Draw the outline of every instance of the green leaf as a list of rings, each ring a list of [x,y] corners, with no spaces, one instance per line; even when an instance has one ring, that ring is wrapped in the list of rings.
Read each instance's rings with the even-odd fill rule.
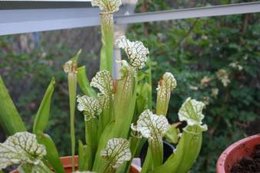
[[[180,134],[178,127],[177,129],[178,123],[177,123],[175,124],[170,125],[170,127],[167,132],[166,131],[165,137],[168,142],[176,144],[178,142],[179,138],[179,132]]]
[[[59,158],[59,155],[56,147],[55,144],[51,138],[51,137],[46,134],[40,133],[38,133],[37,136],[37,140],[38,140],[40,144],[42,144],[46,147],[47,155],[45,156],[48,161],[51,165],[55,171],[57,173],[63,173],[65,172],[63,168],[63,166]]]
[[[88,121],[93,118],[97,118],[97,116],[101,114],[102,110],[101,106],[100,105],[99,100],[95,97],[90,97],[85,95],[83,96],[79,96],[77,97],[77,101],[78,103],[77,108],[79,111],[84,113],[84,120],[87,121]]]
[[[6,88],[2,79],[0,75],[0,124],[2,128],[3,128],[7,135],[12,135],[16,133],[17,132],[26,131],[26,128],[15,106],[8,92],[7,88]]]
[[[170,72],[166,72],[163,76],[161,80],[159,81],[157,89],[157,95],[156,110],[156,114],[159,115],[166,115],[168,110],[169,101],[170,101],[171,92],[172,92],[175,87],[176,89],[177,83],[174,77]]]
[[[77,73],[77,62],[80,55],[82,51],[81,52],[81,48],[71,59],[64,64],[63,68],[65,73]]]
[[[202,123],[203,118],[204,120],[204,116],[202,112],[202,111],[205,106],[206,105],[202,102],[189,98],[187,98],[185,102],[182,105],[178,113],[179,119],[181,121],[186,121],[188,125],[187,127],[190,126],[198,125],[199,126],[201,131],[206,131],[207,129],[207,125]]]
[[[101,71],[97,72],[97,74],[93,77],[91,81],[90,86],[98,89],[103,95],[107,95],[107,96],[112,94],[113,92],[113,80],[110,72],[106,70]]]
[[[91,96],[95,96],[96,94],[94,90],[94,89],[91,88],[90,85],[89,81],[86,75],[86,70],[85,66],[81,66],[83,67],[80,67],[76,70],[78,71],[77,76],[77,81],[79,85],[80,88],[85,95]]]
[[[112,73],[113,61],[113,57],[114,39],[114,27],[113,14],[111,13],[102,13],[101,16],[101,21],[102,43],[102,47],[100,53],[100,70],[106,70]]]
[[[139,116],[145,109],[150,108],[151,108],[150,99],[151,101],[151,85],[147,83],[142,84],[144,85],[137,85],[137,92],[136,107],[136,111],[137,115],[133,118],[136,120],[138,114]]]
[[[28,167],[33,170],[34,169],[40,165],[44,165],[42,161],[43,158],[46,154],[46,150],[44,145],[38,144],[37,140],[35,135],[27,132],[18,132],[12,136],[8,137],[6,141],[4,143],[0,143],[0,170],[12,165],[19,165],[23,166]]]
[[[107,144],[105,149],[101,151],[101,156],[107,160],[107,165],[108,165],[103,172],[106,173],[114,172],[115,170],[116,169],[125,162],[130,160],[131,158],[131,152],[129,146],[129,141],[125,139],[121,138],[112,138],[114,139],[110,139]]]
[[[24,164],[19,166],[17,169],[19,173],[52,173],[52,171],[42,162],[38,163],[37,165],[33,165],[29,163]]]
[[[78,104],[77,108],[78,108],[79,111],[83,112],[84,116],[85,126],[85,138],[87,146],[86,151],[85,151],[88,156],[88,157],[85,164],[87,164],[87,170],[91,170],[93,165],[95,155],[97,148],[99,137],[98,129],[103,127],[98,126],[98,121],[101,117],[98,116],[102,113],[102,109],[101,105],[99,101],[96,97],[90,97],[85,95],[83,96],[78,96],[77,100]]]
[[[41,132],[45,132],[44,131],[48,123],[50,111],[51,102],[53,93],[54,91],[55,83],[55,79],[53,78],[50,83],[46,91],[40,106],[36,115],[36,117],[34,121],[33,129],[33,133],[37,134],[37,133]]]
[[[39,109],[36,115],[35,121],[34,122],[33,131],[37,136],[39,143],[44,144],[46,148],[47,152],[46,158],[53,168],[57,173],[64,173],[64,170],[59,158],[59,155],[56,147],[54,143],[51,138],[43,133],[48,123],[50,111],[51,101],[54,90],[55,84],[55,79],[53,78],[50,83],[45,93],[44,97],[42,101]]]
[[[187,126],[183,129],[183,134],[182,132],[181,138],[176,148],[176,150],[167,160],[163,165],[155,169],[153,173],[168,172],[170,172],[187,173],[192,166],[198,156],[199,153],[201,148],[202,138],[202,132],[207,130],[207,126],[202,124],[202,119],[203,121],[204,116],[202,113],[202,111],[204,107],[204,103],[198,101],[190,98],[188,98],[183,104],[180,109],[178,114],[179,116],[180,121],[185,121],[187,122]]]
[[[114,129],[115,123],[116,122],[111,122],[109,123],[108,123],[104,130],[99,139],[98,146],[95,157],[95,159],[93,167],[93,171],[100,172],[102,171],[104,165],[100,153],[106,146],[109,139],[113,138],[115,132],[113,132],[115,131],[110,129]]]
[[[150,140],[162,140],[162,138],[169,128],[170,127],[168,121],[165,116],[159,116],[155,114],[153,114],[150,110],[146,109],[139,117],[136,127],[133,128],[133,130],[135,130],[141,133],[142,136]]]
[[[146,173],[150,172],[153,168],[153,163],[152,156],[151,147],[148,147],[147,152],[144,163],[142,166],[142,168],[141,173]]]
[[[116,45],[120,48],[124,49],[124,50],[128,56],[129,62],[130,60],[130,65],[138,69],[143,69],[141,68],[145,67],[146,63],[148,59],[147,55],[149,54],[149,50],[144,46],[142,42],[138,41],[133,41],[133,42],[129,40],[124,36],[121,36],[120,38],[116,40]]]
[[[74,170],[74,164],[75,146],[76,145],[75,138],[75,114],[76,96],[76,92],[77,84],[76,86],[77,81],[76,76],[75,74],[69,74],[68,77],[69,95],[70,113],[70,129],[71,139],[71,143],[72,149],[71,147],[72,154],[73,160],[72,158],[73,172]]]
[[[152,173],[170,172],[183,173],[187,173],[192,166],[198,156],[199,153],[201,148],[202,138],[202,132],[196,133],[197,129],[198,131],[198,125],[197,127],[193,126],[195,127],[190,127],[189,131],[184,131],[179,142],[175,151],[167,160],[163,165],[156,168]]]
[[[137,78],[135,69],[129,65],[124,60],[123,64],[124,63],[121,69],[121,79],[117,81],[116,92],[114,96],[114,111],[116,126],[114,130],[114,135],[118,137],[119,136],[125,138],[128,136],[130,128],[126,128],[126,127],[130,127],[131,124],[134,116],[135,107],[136,103],[136,94]]]
[[[81,50],[79,50],[76,55],[73,56],[73,58],[65,63],[63,69],[64,67],[64,72],[68,74],[68,84],[69,96],[70,114],[70,133],[71,143],[72,161],[72,170],[74,173],[75,169],[75,162],[74,158],[75,152],[75,147],[76,143],[75,138],[75,112],[76,100],[77,82],[77,61],[81,52]]]
[[[138,131],[136,132],[140,132],[143,137],[148,138],[149,146],[148,151],[150,150],[152,157],[152,163],[154,167],[161,165],[163,161],[163,147],[162,138],[169,128],[169,124],[168,121],[165,116],[159,116],[155,114],[154,114],[149,110],[145,110],[139,117],[136,127],[132,127],[132,129]],[[151,162],[149,161],[145,161],[149,163]]]
[[[98,127],[97,124],[97,119],[91,119],[87,121],[85,121],[85,137],[87,145],[87,149],[86,152],[88,156],[88,170],[91,170],[93,165],[94,160],[97,148],[99,138],[97,134]]]
[[[102,113],[99,118],[99,126],[98,133],[100,136],[102,132],[107,124],[113,119],[112,110],[113,89],[113,80],[110,72],[106,70],[102,70],[104,71],[99,71],[92,79],[90,85],[91,86],[98,89],[100,92],[97,97],[99,104],[102,109]]]
[[[78,148],[79,152],[78,150],[79,156],[78,160],[79,164],[79,171],[84,171],[88,170],[88,156],[89,158],[87,151],[88,146],[87,145],[83,145],[83,144],[79,139],[79,150]]]
[[[98,129],[98,136],[100,136],[104,129],[111,120],[113,120],[113,97],[104,95],[99,95],[97,98],[102,109],[102,112],[99,117],[98,124],[99,128]]]

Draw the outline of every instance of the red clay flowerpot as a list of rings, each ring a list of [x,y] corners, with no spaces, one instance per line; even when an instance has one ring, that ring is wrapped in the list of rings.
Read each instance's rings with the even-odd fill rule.
[[[61,157],[60,159],[64,167],[66,173],[72,173],[72,161],[71,156],[64,156],[66,157]],[[140,172],[136,166],[132,165],[131,164],[130,172],[128,173],[140,173]],[[78,165],[78,158],[79,157],[75,156],[75,165],[76,169]],[[9,172],[12,173],[18,173],[18,171],[14,170],[16,171]]]
[[[258,135],[251,136],[243,139],[229,146],[220,156],[217,162],[216,168],[216,172],[219,173],[230,173],[231,169],[234,164],[245,156],[250,156],[253,152],[255,145],[256,145],[260,144],[260,134],[256,134]]]
[[[64,166],[64,168],[66,173],[71,173],[72,171],[72,169],[71,156],[67,156],[59,158],[61,159],[62,163]],[[131,165],[130,172],[131,173],[139,173],[138,168],[137,168],[133,165]],[[75,166],[77,167],[78,166],[77,162],[78,164],[78,158],[79,157],[75,156],[75,164],[76,162]]]

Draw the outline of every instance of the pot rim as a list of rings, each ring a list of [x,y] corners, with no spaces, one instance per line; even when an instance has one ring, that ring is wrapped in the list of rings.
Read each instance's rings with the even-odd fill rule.
[[[216,172],[219,173],[226,173],[226,170],[225,170],[227,157],[232,154],[233,151],[237,149],[241,146],[244,145],[250,141],[253,141],[258,139],[260,142],[260,133],[258,134],[244,138],[232,144],[225,149],[222,153],[218,159],[216,167]]]

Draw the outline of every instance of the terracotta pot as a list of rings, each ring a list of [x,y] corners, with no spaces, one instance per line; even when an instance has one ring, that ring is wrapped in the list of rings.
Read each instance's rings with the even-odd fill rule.
[[[255,145],[256,145],[260,144],[260,134],[256,134],[258,135],[251,136],[243,139],[229,146],[220,156],[217,162],[216,168],[216,172],[219,173],[230,173],[232,166],[241,159],[245,156],[250,156],[252,153],[254,149]]]
[[[66,157],[61,157],[60,159],[64,167],[66,173],[71,173],[72,171],[72,163],[71,156],[64,156]],[[130,172],[128,173],[140,173],[140,171],[138,167],[134,165],[131,165]],[[78,165],[78,158],[79,157],[75,156],[75,165],[76,169]],[[18,173],[18,171],[16,170],[13,171],[9,173]]]
[[[67,157],[62,157],[60,158],[64,167],[66,173],[71,173],[72,171],[72,169],[71,156],[65,156]],[[131,173],[139,173],[139,171],[137,167],[133,165],[131,165],[130,172]],[[78,158],[76,155],[75,160],[75,164],[76,162],[75,166],[77,167],[78,166],[77,162],[78,164]]]

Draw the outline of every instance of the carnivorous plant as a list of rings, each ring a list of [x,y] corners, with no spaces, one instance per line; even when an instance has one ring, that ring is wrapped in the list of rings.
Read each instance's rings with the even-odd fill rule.
[[[206,131],[207,127],[202,121],[204,117],[203,113],[204,103],[190,98],[186,99],[178,113],[179,121],[187,124],[183,129],[178,129],[178,123],[170,124],[166,118],[171,94],[177,86],[177,82],[173,74],[169,72],[164,73],[158,83],[157,92],[156,106],[152,108],[151,85],[151,76],[149,64],[149,51],[141,41],[129,41],[125,36],[121,36],[114,42],[113,29],[113,12],[117,11],[121,4],[121,0],[93,0],[91,5],[98,6],[101,10],[102,33],[101,64],[100,69],[90,82],[86,76],[85,66],[77,68],[77,62],[80,52],[75,55],[72,59],[65,63],[64,70],[68,75],[68,83],[70,110],[71,143],[72,157],[75,155],[76,146],[74,121],[76,108],[82,114],[85,125],[85,139],[78,142],[78,170],[76,170],[74,157],[72,158],[73,172],[117,173],[128,172],[133,158],[138,156],[143,145],[147,140],[148,146],[146,157],[140,173],[187,173],[195,161],[200,151],[202,139],[202,132]],[[58,173],[64,173],[55,145],[51,137],[44,133],[49,117],[52,96],[55,83],[53,78],[46,92],[35,119],[32,133],[26,131],[25,127],[0,77],[0,123],[9,136],[5,142],[0,144],[0,170],[12,165],[18,165],[18,170],[25,173],[34,172],[46,173],[54,171]],[[125,52],[126,57],[117,63],[121,63],[120,79],[113,79],[112,74],[113,45],[115,44]],[[176,148],[167,160],[163,163],[163,142],[165,138],[174,144]],[[77,82],[82,92],[76,97]],[[18,121],[13,122],[5,116],[12,112],[10,117]]]

